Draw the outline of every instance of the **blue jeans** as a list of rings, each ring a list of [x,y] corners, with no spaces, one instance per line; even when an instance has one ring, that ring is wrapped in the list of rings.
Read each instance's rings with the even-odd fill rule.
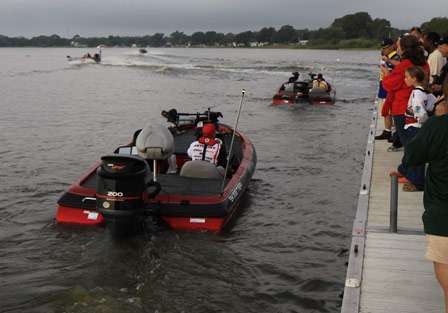
[[[393,116],[393,119],[395,127],[396,132],[395,133],[402,145],[405,145],[407,141],[407,136],[404,129],[405,121],[405,116],[403,115],[395,115],[397,116]]]
[[[408,167],[403,166],[403,164],[399,164],[398,171],[402,174],[414,185],[420,190],[423,190],[424,186],[425,174],[425,165]],[[417,133],[420,128],[412,127],[408,127],[407,130],[403,129],[405,138],[405,146]]]

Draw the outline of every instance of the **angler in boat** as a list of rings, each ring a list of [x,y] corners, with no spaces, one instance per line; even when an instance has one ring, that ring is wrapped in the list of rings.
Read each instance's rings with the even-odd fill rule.
[[[66,57],[69,62],[78,62],[81,64],[97,64],[101,63],[102,55],[102,46],[98,46],[98,51],[92,55],[89,53],[84,54],[82,57],[72,57],[68,55],[67,57]]]
[[[294,72],[292,77],[289,78],[288,82],[283,83],[276,94],[274,96],[272,102],[273,105],[279,105],[288,104],[290,105],[308,100],[310,104],[334,104],[336,92],[334,88],[324,79],[322,74],[309,73],[309,78],[307,79],[299,80],[299,72]]]
[[[150,124],[135,133],[130,143],[119,147],[112,154],[104,156],[98,161],[75,183],[59,198],[56,219],[57,223],[72,223],[86,225],[104,225],[117,235],[126,235],[140,232],[148,217],[162,221],[174,230],[186,230],[219,232],[231,220],[255,170],[256,162],[256,152],[249,138],[237,130],[239,115],[234,127],[223,124],[217,119],[223,115],[219,112],[207,111],[203,113],[178,113],[173,108],[168,115],[171,127]],[[217,151],[216,144],[222,144],[222,150]],[[224,153],[223,161],[218,160],[220,153]],[[202,151],[196,150],[201,143]]]

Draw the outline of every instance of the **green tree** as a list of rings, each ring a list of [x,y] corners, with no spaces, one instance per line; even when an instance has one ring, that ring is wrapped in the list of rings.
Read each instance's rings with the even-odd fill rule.
[[[256,33],[255,37],[258,42],[271,42],[273,38],[276,33],[276,29],[273,27],[265,27]]]
[[[216,41],[217,44],[221,45],[225,45],[225,34],[223,33],[217,33],[215,37]]]
[[[249,46],[249,43],[255,40],[255,37],[253,32],[251,31],[246,31],[236,35],[235,39],[238,43],[246,45],[244,46]]]
[[[435,17],[437,18],[433,18],[429,21],[422,24],[421,27],[425,32],[429,32],[431,31],[436,32],[442,35],[448,35],[448,18],[446,17]]]
[[[366,12],[359,12],[352,14],[346,15],[340,18],[335,19],[331,26],[332,27],[341,29],[345,34],[345,38],[350,39],[352,38],[369,37],[371,36],[371,29],[373,21],[369,14]]]
[[[217,41],[217,32],[213,31],[207,31],[204,35],[204,42],[205,44],[210,46],[214,45]]]
[[[308,29],[300,29],[302,30],[297,30],[298,39],[301,40],[309,40],[310,36],[310,32],[311,33]]]
[[[175,46],[184,45],[189,42],[189,36],[188,36],[182,32],[178,31],[174,31],[176,32],[171,33],[169,37],[169,40],[171,44]]]
[[[335,27],[330,27],[326,28],[321,28],[314,32],[310,33],[310,38],[315,40],[318,39],[325,40],[333,42],[337,42],[340,40],[344,39],[345,35],[345,34],[341,28]]]
[[[195,45],[205,44],[205,34],[202,32],[196,32],[191,35],[191,42],[194,46]]]
[[[166,43],[166,38],[164,34],[162,33],[155,33],[155,34],[151,36],[149,42],[149,46],[156,47],[160,47],[165,45]]]
[[[375,18],[370,25],[370,29],[369,32],[375,39],[382,40],[383,38],[387,38],[391,37],[391,25],[390,23],[387,19]]]
[[[236,42],[236,35],[232,33],[227,33],[224,35],[223,42],[226,45],[230,45],[234,43],[232,42]]]
[[[298,40],[298,34],[296,30],[290,25],[283,25],[273,37],[273,42],[280,43],[290,43],[297,42]]]

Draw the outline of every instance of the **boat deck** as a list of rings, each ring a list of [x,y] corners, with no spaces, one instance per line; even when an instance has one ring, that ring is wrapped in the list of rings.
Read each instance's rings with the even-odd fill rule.
[[[383,122],[381,116],[378,122],[378,130],[376,130],[377,113],[375,109],[372,121],[367,147],[366,156],[357,213],[354,224],[346,284],[341,312],[346,313],[381,313],[388,312],[399,313],[442,312],[444,308],[443,294],[434,275],[432,263],[424,258],[426,244],[421,217],[423,211],[422,192],[403,192],[399,185],[398,206],[398,233],[389,233],[390,199],[390,181],[389,172],[395,170],[402,157],[403,152],[387,152],[387,148],[390,144],[385,141],[374,141],[374,135],[382,130]]]

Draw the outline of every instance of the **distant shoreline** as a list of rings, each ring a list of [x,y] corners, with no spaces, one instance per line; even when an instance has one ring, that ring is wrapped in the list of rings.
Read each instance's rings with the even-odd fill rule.
[[[277,29],[273,27],[264,27],[255,32],[250,30],[237,33],[226,33],[214,31],[199,31],[189,34],[177,30],[168,35],[161,33],[155,33],[151,35],[105,35],[90,37],[83,37],[77,34],[70,38],[64,38],[56,34],[50,35],[41,35],[30,38],[22,37],[9,37],[0,34],[0,47],[56,47],[93,48],[98,46],[113,47],[144,48],[148,47],[161,48],[177,47],[206,48],[249,48],[272,49],[298,49],[343,50],[379,50],[381,41],[386,38],[394,39],[407,32],[393,27],[387,19],[381,18],[373,18],[366,12],[357,12],[336,18],[330,26],[313,30],[307,29],[297,29],[290,25],[284,25]],[[448,17],[435,17],[421,25],[422,31],[427,32],[433,31],[443,34],[448,32]]]
[[[207,49],[246,49],[275,50],[344,50],[367,51],[372,51],[379,50],[381,47],[353,47],[349,48],[337,47],[301,46],[280,46],[268,45],[270,46],[256,47],[227,47],[205,46],[189,46],[191,47],[183,46],[159,47],[144,47],[147,49]],[[0,47],[0,49],[20,49],[27,48],[46,49],[50,48],[55,49],[94,49],[97,47],[84,47],[62,46],[48,46],[44,47],[40,46],[23,46],[19,47],[11,46],[7,46],[3,47]],[[105,47],[102,49],[135,49],[137,50],[141,48],[121,46],[119,47]]]
[[[362,50],[378,49],[381,41],[385,38],[396,38],[407,30],[392,28],[388,20],[380,18],[373,18],[366,12],[357,12],[336,18],[330,26],[313,30],[307,29],[297,29],[291,25],[284,25],[277,29],[273,27],[264,27],[256,31],[249,30],[238,33],[226,33],[214,31],[199,31],[189,34],[177,30],[168,35],[161,33],[155,33],[151,35],[105,35],[86,37],[77,34],[70,38],[65,38],[56,34],[35,36],[31,38],[0,36],[0,47],[64,47],[91,48],[99,46],[140,48],[149,47],[234,48],[290,49],[323,49],[330,50],[351,49]],[[440,23],[436,18],[435,22]]]

